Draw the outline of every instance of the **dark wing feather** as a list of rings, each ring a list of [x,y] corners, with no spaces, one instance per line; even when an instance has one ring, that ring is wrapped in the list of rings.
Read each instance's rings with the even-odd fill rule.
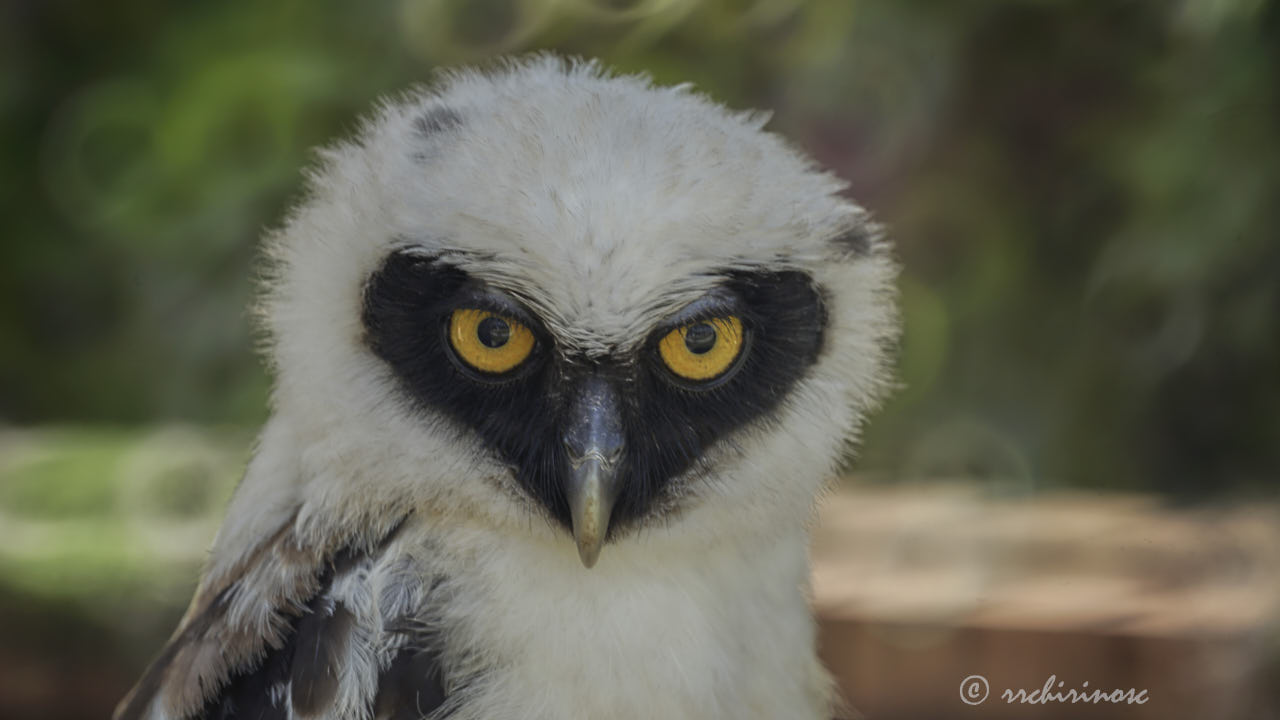
[[[283,701],[283,689],[289,681],[289,664],[292,654],[290,645],[270,652],[257,670],[235,677],[212,707],[203,714],[209,720],[288,720],[288,711]]]
[[[329,596],[329,589],[335,576],[333,564],[322,578],[320,591],[310,601],[304,614],[293,622],[284,645],[268,652],[263,661],[235,676],[224,690],[207,705],[199,717],[209,720],[271,720],[287,718],[290,703],[295,718],[319,717],[330,707],[337,692],[339,666],[346,651],[355,617],[344,607]]]
[[[242,562],[218,579],[206,578],[175,635],[116,710],[115,720],[141,720],[149,716],[151,706],[160,706],[169,717],[186,718],[194,717],[225,688],[232,676],[245,667],[258,665],[272,649],[282,645],[298,612],[316,592],[326,564],[321,550],[302,546],[293,534],[293,518],[289,518],[276,533],[262,541]],[[232,621],[232,607],[255,606],[259,623],[253,628]]]
[[[295,649],[290,672],[291,701],[296,715],[303,717],[318,716],[331,705],[338,689],[338,667],[345,653],[355,617],[342,605],[321,597],[312,603],[309,614],[300,621],[293,643]]]
[[[378,720],[418,720],[442,705],[445,699],[445,692],[438,658],[434,652],[416,647],[407,646],[400,650],[391,663],[379,676],[377,693],[374,703],[374,717]]]
[[[177,717],[205,720],[272,720],[290,718],[319,718],[331,709],[339,689],[340,664],[347,653],[356,617],[329,593],[335,580],[372,562],[396,533],[396,527],[375,547],[360,551],[349,548],[313,562],[314,568],[304,582],[289,572],[281,573],[289,591],[267,592],[273,611],[282,619],[272,637],[251,637],[228,621],[228,607],[236,600],[243,574],[209,599],[196,598],[191,615],[117,711],[115,720],[140,720],[157,701]],[[379,676],[375,709],[378,718],[421,718],[442,704],[445,696],[437,657],[415,633],[395,630],[405,637],[405,646]],[[284,554],[291,561],[304,556],[295,550]],[[288,544],[285,532],[270,541]],[[280,563],[282,554],[274,550],[272,563]]]

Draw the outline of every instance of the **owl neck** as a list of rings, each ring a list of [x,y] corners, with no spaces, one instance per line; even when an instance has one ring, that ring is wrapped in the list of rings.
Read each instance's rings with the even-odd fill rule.
[[[431,575],[448,577],[436,598],[447,598],[437,622],[446,629],[448,656],[485,660],[493,665],[478,672],[468,691],[476,696],[462,717],[504,717],[498,710],[526,693],[537,696],[571,678],[582,691],[572,698],[546,698],[547,708],[523,717],[630,717],[643,707],[645,717],[822,717],[827,712],[826,677],[815,656],[814,627],[806,597],[808,583],[807,536],[801,528],[791,536],[752,543],[723,543],[680,547],[655,535],[610,544],[594,569],[583,568],[570,542],[530,542],[475,528],[421,528],[421,538],[436,551],[427,564]]]

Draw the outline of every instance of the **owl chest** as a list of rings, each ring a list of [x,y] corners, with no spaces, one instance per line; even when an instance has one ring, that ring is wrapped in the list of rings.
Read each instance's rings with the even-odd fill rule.
[[[616,560],[587,571],[569,549],[562,557],[531,557],[528,552],[489,555],[488,562],[453,565],[442,588],[449,598],[436,612],[444,638],[442,659],[457,709],[452,718],[701,718],[805,718],[825,715],[824,678],[814,656],[812,625],[801,587],[762,582],[761,568],[749,563],[672,562],[646,565],[615,549]]]

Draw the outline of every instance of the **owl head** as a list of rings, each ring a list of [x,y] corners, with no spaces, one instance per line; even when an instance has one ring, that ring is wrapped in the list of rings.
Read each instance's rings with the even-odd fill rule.
[[[490,69],[445,74],[437,84],[384,104],[354,138],[323,151],[307,197],[270,238],[261,312],[275,381],[273,414],[214,553],[230,563],[289,512],[319,542],[339,528],[356,535],[407,508],[579,557],[589,568],[603,555],[627,563],[701,544],[802,529],[865,416],[887,389],[886,358],[896,336],[892,262],[878,226],[842,193],[846,186],[764,127],[767,115],[729,110],[686,87],[657,87],[644,77],[611,75],[597,65],[540,55]]]

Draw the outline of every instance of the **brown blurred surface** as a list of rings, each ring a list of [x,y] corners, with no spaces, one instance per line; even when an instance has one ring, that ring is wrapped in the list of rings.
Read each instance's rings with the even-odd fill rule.
[[[1171,510],[1143,497],[1067,495],[1022,499],[986,499],[966,485],[845,490],[827,501],[814,545],[815,600],[820,618],[823,655],[855,711],[871,719],[906,718],[1274,718],[1280,710],[1280,636],[1280,523],[1275,505]],[[1052,690],[1148,690],[1147,704],[1006,703],[1001,692],[1041,689],[1055,675]],[[961,701],[960,684],[972,674],[985,677],[990,692],[983,703],[971,706]]]

